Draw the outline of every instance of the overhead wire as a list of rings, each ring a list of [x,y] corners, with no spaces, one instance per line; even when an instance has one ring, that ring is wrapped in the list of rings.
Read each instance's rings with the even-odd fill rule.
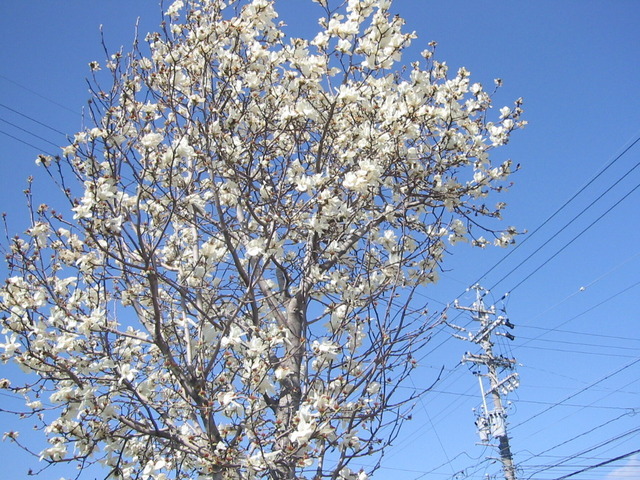
[[[553,464],[548,464],[543,466],[538,470],[530,475],[528,478],[530,479],[544,471],[559,467],[566,463],[579,458],[583,458],[584,454],[594,451],[611,444],[623,438],[640,433],[640,426],[627,431],[610,438],[597,444],[593,445],[588,448],[564,457],[559,461]]]
[[[422,397],[420,397],[419,400],[433,432],[446,459],[448,463],[451,467],[452,473],[454,469],[451,461],[438,432],[430,415],[423,401]]]
[[[40,121],[19,111],[0,102],[0,107],[4,108],[31,121],[40,125],[54,132],[63,135],[66,139],[67,133],[63,132]]]
[[[617,345],[606,344],[590,343],[580,342],[576,342],[565,340],[560,340],[540,339],[540,337],[536,337],[536,338],[519,335],[517,338],[527,340],[538,340],[542,342],[553,343],[567,345],[572,345],[592,347],[625,350],[629,350],[636,351],[640,353],[640,346],[636,347],[632,347]]]
[[[520,242],[513,247],[508,253],[491,267],[474,282],[471,285],[477,284],[485,277],[506,260],[519,248],[523,245],[563,210],[612,166],[617,162],[640,141],[640,134],[635,134],[635,140],[633,136],[627,143],[631,142],[628,146],[623,148],[622,152],[617,155],[607,164],[593,177],[558,208]]]
[[[515,349],[520,348],[535,340],[536,340],[549,333],[556,331],[559,327],[563,326],[572,321],[599,307],[626,292],[640,285],[640,280],[626,287],[594,305],[562,322],[554,327],[546,329],[545,328],[545,332],[522,344],[517,345],[514,347]]]
[[[597,307],[609,301],[619,295],[640,284],[640,282],[636,283],[620,291],[604,300],[596,305],[595,305],[583,312],[562,323],[561,325],[565,324],[569,321],[582,315],[587,312],[592,310]],[[532,328],[536,328],[541,330],[545,330],[543,334],[533,339],[526,339],[528,340],[525,344],[529,343],[534,340],[538,339],[542,336],[552,331],[559,330],[558,327],[552,329],[539,327],[530,327]],[[602,355],[601,353],[593,352],[581,352],[579,353],[592,354],[598,354]],[[602,278],[602,275],[592,282],[592,284]],[[615,355],[610,352],[606,355],[610,357]],[[619,339],[622,337],[612,336],[606,336],[609,337],[613,337]],[[624,409],[624,407],[619,407],[617,408]],[[578,343],[576,342],[568,342],[571,343]],[[604,407],[596,407],[599,408],[606,408]],[[569,350],[562,350],[566,352]],[[637,358],[635,356],[631,358]],[[566,398],[564,402],[566,404]],[[553,404],[552,406],[549,408],[553,408]],[[594,335],[593,333],[589,335]],[[525,345],[520,345],[519,347]],[[634,412],[636,411],[632,410]]]
[[[14,80],[9,78],[4,75],[0,74],[0,78],[1,78],[23,89],[40,98],[45,100],[50,103],[58,107],[74,114],[74,115],[78,115],[78,112],[73,110],[66,106],[48,97],[43,95],[36,91]]]
[[[542,268],[555,258],[579,238],[618,206],[640,187],[639,183],[628,192],[607,210],[599,216],[585,228],[576,235],[562,247],[513,287],[508,290],[509,294],[513,292]],[[522,262],[492,286],[491,289],[495,288],[500,283],[524,263]],[[529,259],[530,255],[525,261]],[[640,164],[639,162],[636,166]]]
[[[459,457],[464,454],[468,455],[465,450],[465,452],[460,452],[450,460],[448,458],[447,461],[430,470],[425,472],[420,472],[423,474],[419,476],[414,478],[414,480],[418,480],[429,474],[431,474],[435,472],[439,469],[451,463],[451,461],[455,460]]]
[[[610,390],[606,391],[606,394],[595,399],[588,405],[582,407],[575,410],[561,418],[554,419],[553,424],[554,426],[585,409],[590,407],[613,395],[622,391],[626,388],[635,383],[639,381],[636,377],[635,379],[618,388],[614,390]],[[528,432],[528,436],[532,437],[541,432],[545,430],[550,427],[544,427],[534,432]],[[633,408],[626,408],[626,412],[630,415],[634,415],[637,413],[637,409]]]
[[[554,331],[569,333],[579,333],[579,332],[564,331],[557,328],[542,327],[522,324],[525,323],[531,323],[536,319],[546,314],[552,310],[558,307],[573,297],[582,293],[595,284],[613,273],[623,266],[639,256],[640,256],[640,252],[637,252],[603,274],[600,275],[553,305],[549,307],[532,317],[527,318],[524,322],[519,322],[519,328],[528,328],[546,330],[547,332]],[[626,289],[612,296],[569,320],[570,321],[615,298],[618,294],[623,293],[629,289]],[[627,340],[630,337],[621,337],[609,336],[610,338],[623,339]],[[595,334],[581,333],[585,335],[593,335]],[[543,335],[536,337],[536,339],[541,337]],[[606,335],[602,335],[603,337],[607,337]]]
[[[555,479],[556,480],[564,480],[579,474],[593,469],[602,467],[614,462],[621,460],[636,454],[640,453],[640,449],[635,450],[597,464],[583,468],[579,470]]]
[[[51,156],[55,156],[54,154],[50,153],[39,147],[34,145],[33,144],[13,135],[1,129],[0,128],[0,133],[13,139],[38,151],[47,154]]]
[[[636,409],[627,407],[605,406],[596,405],[570,404],[566,402],[557,406],[586,409],[585,408],[613,410],[623,410],[626,412],[630,412],[633,414],[640,413],[640,409]],[[477,394],[472,394],[461,392],[457,392],[442,390],[431,390],[431,392],[441,394],[456,396],[461,396],[471,398],[477,398]],[[521,399],[517,401],[521,403],[543,405],[549,406],[550,405],[557,405],[557,402],[551,402]]]
[[[568,353],[586,355],[607,357],[616,358],[637,358],[638,355],[604,352],[598,352],[588,351],[573,349],[559,348],[536,346],[526,345],[519,348],[536,350]]]
[[[595,333],[585,332],[573,330],[567,330],[554,328],[553,331],[561,333],[568,333],[574,335],[579,335],[611,339],[629,341],[635,341],[640,342],[640,338],[611,335]],[[518,328],[531,329],[542,330],[547,331],[552,330],[548,327],[544,327],[528,325],[523,325]],[[525,337],[519,336],[519,338],[527,338]],[[539,336],[534,339],[540,338]]]
[[[546,408],[531,416],[517,424],[511,427],[512,430],[516,429],[556,407],[575,397],[593,387],[609,379],[627,369],[640,362],[640,358],[636,358],[634,361],[630,362],[623,366],[591,383],[585,387]]]
[[[0,121],[12,126],[12,127],[30,135],[53,146],[60,149],[60,145],[55,143],[51,141],[20,126],[3,118],[0,118]]]

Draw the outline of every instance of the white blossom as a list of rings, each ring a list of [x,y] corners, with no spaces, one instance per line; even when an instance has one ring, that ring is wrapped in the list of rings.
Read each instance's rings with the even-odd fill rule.
[[[141,138],[140,142],[144,147],[149,149],[154,148],[162,142],[164,138],[163,135],[157,132],[148,133]]]
[[[434,43],[412,65],[400,65],[406,48],[418,38],[393,11],[391,0],[317,0],[326,16],[310,39],[292,37],[275,10],[279,3],[266,0],[176,0],[167,7],[162,28],[128,53],[123,49],[106,58],[112,85],[95,86],[91,112],[95,123],[75,135],[59,160],[41,156],[38,161],[56,181],[71,209],[32,206],[25,234],[6,237],[7,280],[0,283],[1,335],[0,358],[21,368],[24,374],[0,386],[23,393],[28,414],[41,414],[48,446],[40,453],[44,461],[99,463],[120,477],[155,480],[204,478],[328,478],[366,480],[370,474],[343,466],[368,453],[380,456],[402,424],[401,412],[414,395],[400,388],[414,365],[406,358],[429,339],[433,322],[416,294],[437,280],[454,243],[506,247],[516,240],[515,228],[498,231],[494,221],[506,205],[499,201],[491,212],[486,205],[510,184],[511,162],[494,162],[492,150],[509,142],[512,133],[523,126],[521,102],[494,110],[491,97],[464,67],[455,72],[434,58]]]

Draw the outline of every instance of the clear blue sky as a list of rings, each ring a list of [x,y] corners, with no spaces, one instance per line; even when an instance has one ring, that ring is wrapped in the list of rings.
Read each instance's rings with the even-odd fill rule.
[[[640,405],[640,361],[640,336],[638,304],[640,273],[640,189],[612,207],[640,183],[640,168],[631,170],[640,160],[640,142],[614,163],[583,192],[481,281],[497,299],[511,290],[506,306],[517,340],[503,343],[504,354],[517,357],[522,386],[512,395],[509,416],[513,450],[521,479],[554,479],[637,449],[640,437]],[[407,28],[419,33],[412,55],[433,39],[439,43],[436,56],[454,68],[466,66],[474,80],[489,85],[496,76],[505,82],[496,99],[497,107],[523,96],[529,127],[516,134],[501,154],[523,165],[507,200],[506,223],[532,232],[640,135],[640,2],[633,0],[571,1],[547,0],[534,2],[397,0],[395,10],[409,20]],[[142,34],[155,28],[161,17],[156,1],[74,0],[4,2],[0,24],[0,130],[35,146],[37,150],[0,132],[0,210],[10,212],[10,225],[16,230],[22,227],[24,177],[36,171],[33,161],[39,150],[57,153],[55,146],[66,143],[63,136],[10,110],[16,110],[58,131],[74,134],[82,125],[81,110],[87,99],[87,62],[103,59],[98,28],[102,23],[109,49],[130,45],[137,16]],[[443,331],[435,335],[414,381],[419,388],[433,383],[441,366],[445,368],[442,379],[415,409],[414,420],[408,423],[377,475],[377,479],[479,479],[499,473],[496,451],[478,446],[471,409],[481,404],[477,381],[465,366],[456,366],[469,345],[452,339]],[[474,251],[463,245],[453,248],[442,283],[425,291],[431,310],[437,310],[464,291],[507,253],[503,250]],[[316,7],[308,0],[280,0],[280,12],[294,35],[308,34]],[[571,477],[578,480],[640,478],[639,455]],[[0,444],[4,478],[22,479],[35,463],[10,445]],[[16,429],[15,422],[0,415],[0,430]],[[74,474],[63,470],[43,474],[46,479]],[[567,247],[534,275],[529,275],[562,248]],[[461,296],[461,303],[470,304],[474,298],[469,294]],[[568,226],[593,201],[594,205]],[[601,216],[583,235],[573,239]],[[38,176],[37,187],[47,183]]]

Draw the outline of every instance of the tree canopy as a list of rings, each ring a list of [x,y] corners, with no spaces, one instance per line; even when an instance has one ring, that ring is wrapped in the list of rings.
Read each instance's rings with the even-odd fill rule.
[[[453,74],[433,56],[435,44],[428,45],[419,61],[403,66],[402,53],[417,36],[403,31],[403,19],[392,14],[391,0],[316,1],[325,12],[313,39],[289,38],[270,0],[178,0],[166,9],[167,21],[141,45],[111,55],[104,64],[92,62],[91,126],[74,136],[59,158],[39,157],[68,201],[68,212],[55,211],[28,192],[32,226],[21,236],[6,239],[9,276],[0,291],[5,339],[1,360],[17,362],[28,374],[22,386],[3,379],[2,387],[24,395],[27,415],[34,417],[51,445],[40,454],[44,462],[102,463],[113,478],[172,479],[366,479],[379,464],[366,471],[353,466],[354,460],[365,456],[377,459],[396,436],[417,393],[402,394],[398,389],[415,364],[415,354],[427,341],[435,322],[415,291],[436,281],[449,244],[466,241],[478,246],[511,244],[516,230],[495,231],[493,218],[499,218],[505,203],[490,204],[487,197],[506,188],[512,162],[491,163],[491,150],[507,143],[511,132],[524,125],[520,101],[491,114],[491,95],[462,68]]]

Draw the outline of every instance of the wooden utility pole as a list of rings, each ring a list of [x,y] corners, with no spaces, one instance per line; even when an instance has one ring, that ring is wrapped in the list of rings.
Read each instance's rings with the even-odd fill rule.
[[[479,323],[479,329],[475,333],[456,325],[448,324],[458,331],[466,333],[466,336],[453,334],[457,338],[472,342],[480,346],[482,353],[476,354],[468,352],[463,356],[462,362],[476,364],[478,367],[474,373],[478,376],[482,397],[482,404],[481,413],[477,415],[476,424],[483,445],[490,445],[490,439],[495,438],[499,442],[497,446],[502,464],[505,480],[516,480],[516,472],[511,451],[507,429],[507,415],[503,405],[502,396],[515,389],[519,384],[517,372],[512,372],[500,379],[501,374],[514,369],[516,360],[493,354],[493,347],[492,334],[501,335],[511,340],[515,338],[508,332],[500,331],[499,327],[505,326],[511,329],[514,327],[505,316],[496,316],[495,307],[486,308],[482,300],[483,296],[481,287],[475,285],[476,295],[476,300],[471,307],[460,306],[457,301],[453,304],[457,309],[470,312],[473,319]],[[485,387],[485,379],[488,379],[488,391]],[[491,409],[488,404],[487,399],[491,399]]]

